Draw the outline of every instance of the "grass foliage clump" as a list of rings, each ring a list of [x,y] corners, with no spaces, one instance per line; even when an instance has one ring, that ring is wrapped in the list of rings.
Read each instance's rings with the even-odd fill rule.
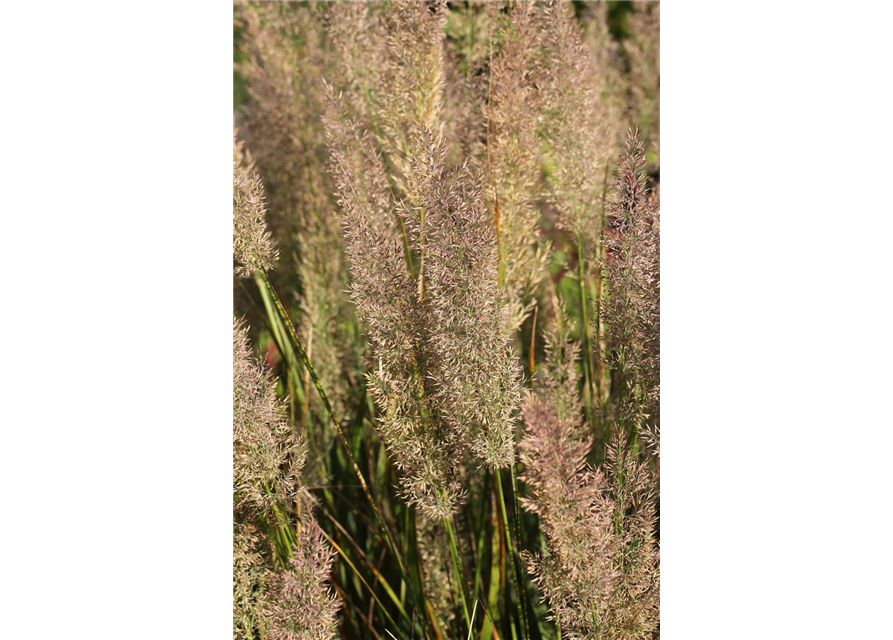
[[[659,52],[659,5],[650,3],[397,1],[391,2],[235,2],[236,72],[244,99],[234,110],[233,213],[234,315],[233,334],[233,636],[248,639],[412,638],[504,640],[650,638],[659,637]]]

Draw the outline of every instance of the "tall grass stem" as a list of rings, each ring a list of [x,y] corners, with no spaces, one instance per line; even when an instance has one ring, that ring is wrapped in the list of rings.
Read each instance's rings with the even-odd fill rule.
[[[511,567],[512,579],[517,600],[516,605],[517,607],[522,640],[528,640],[528,637],[526,625],[518,572],[514,558],[514,548],[507,511],[501,474],[497,471],[496,473],[499,496],[508,554],[508,561]]]
[[[448,534],[450,548],[457,587],[461,598],[466,624],[469,630],[469,635],[472,631],[472,622],[469,616],[468,603],[468,597],[466,593],[466,582],[464,578],[464,573],[459,556],[455,533],[451,518],[445,518],[443,521]]]

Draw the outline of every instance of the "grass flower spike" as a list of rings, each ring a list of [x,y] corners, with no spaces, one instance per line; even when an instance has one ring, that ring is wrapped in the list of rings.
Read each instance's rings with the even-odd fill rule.
[[[254,167],[245,164],[245,157],[240,144],[234,141],[233,184],[233,251],[236,274],[242,277],[250,277],[256,270],[272,268],[278,257],[278,252],[275,247],[265,219],[266,213],[262,183],[258,175],[247,173]]]
[[[456,471],[462,452],[454,450],[457,439],[449,434],[433,403],[431,388],[432,381],[427,374],[430,359],[428,330],[416,283],[407,268],[402,247],[395,224],[397,205],[392,201],[384,167],[370,136],[348,117],[340,101],[330,93],[330,114],[326,121],[331,150],[331,167],[343,212],[345,245],[352,272],[351,296],[370,342],[372,361],[369,383],[380,410],[378,424],[382,437],[394,456],[395,463],[404,473],[404,493],[414,503],[437,519],[453,512],[461,493]]]
[[[337,616],[339,605],[327,584],[335,554],[325,541],[318,524],[311,519],[302,529],[302,540],[293,546],[292,555],[286,568],[272,575],[269,581],[269,597],[265,612],[269,625],[268,640],[331,640],[338,637]]]
[[[426,211],[427,230],[422,251],[426,258],[426,275],[430,320],[435,328],[431,337],[437,403],[453,430],[466,442],[479,460],[491,468],[509,467],[514,459],[513,412],[520,402],[520,371],[512,350],[512,336],[507,309],[498,285],[496,241],[482,197],[481,178],[473,174],[467,166],[448,173],[444,167],[445,143],[426,130],[418,133],[424,169],[416,169],[417,174],[425,174],[422,208]]]
[[[620,157],[614,196],[609,207],[610,229],[607,233],[608,264],[607,275],[610,291],[604,313],[609,332],[609,364],[620,374],[623,394],[619,399],[620,420],[638,429],[643,421],[658,422],[660,390],[660,305],[659,204],[649,196],[645,172],[644,144],[637,131],[629,131],[625,153]]]
[[[285,417],[285,406],[277,396],[274,382],[257,362],[250,350],[246,327],[240,320],[233,320],[233,453],[235,508],[250,508],[261,516],[269,515],[277,503],[295,499],[295,477],[282,471],[293,464],[299,468],[303,463],[303,448],[294,437]]]
[[[537,204],[541,188],[542,158],[540,153],[539,130],[542,117],[543,99],[537,84],[542,82],[542,63],[540,59],[535,4],[526,1],[517,3],[511,11],[510,20],[501,34],[503,41],[501,50],[494,56],[490,73],[490,93],[487,108],[487,168],[489,177],[487,196],[498,238],[499,256],[499,280],[506,292],[512,329],[519,327],[531,311],[535,292],[545,273],[545,264],[548,254],[540,244],[539,212]]]

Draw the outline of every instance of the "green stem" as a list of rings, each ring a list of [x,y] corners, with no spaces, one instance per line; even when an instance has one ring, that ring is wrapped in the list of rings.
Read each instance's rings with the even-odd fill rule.
[[[521,562],[520,548],[522,547],[521,530],[521,512],[519,504],[519,496],[516,472],[516,468],[514,464],[511,467],[511,475],[513,491],[513,504],[515,516],[513,520],[515,527],[516,542],[519,547],[518,561],[519,569],[519,576],[523,576],[523,566]],[[522,621],[525,632],[529,637],[529,629],[527,615],[527,609],[524,605],[527,597],[521,598],[519,594],[519,600],[523,617]],[[518,593],[522,594],[522,585],[520,581],[518,583]]]
[[[375,593],[373,589],[368,583],[341,547],[337,544],[335,540],[322,530],[322,534],[331,545],[350,568],[363,585],[369,592],[374,601],[394,628],[399,630],[399,627],[387,609]],[[412,622],[404,608],[393,592],[388,591],[403,617]]]
[[[472,602],[477,602],[481,592],[482,577],[485,549],[484,545],[486,530],[487,503],[485,502],[482,510],[479,530],[476,539],[476,543],[477,549],[473,585]],[[489,470],[485,470],[485,475],[484,486],[489,486]],[[472,521],[470,516],[468,521]]]
[[[527,640],[528,636],[526,622],[522,600],[522,592],[520,586],[520,581],[514,559],[514,550],[507,511],[501,474],[497,470],[496,474],[501,510],[503,521],[509,561],[511,568],[513,583],[517,600],[518,617],[521,625],[522,639]]]
[[[448,534],[455,578],[461,598],[466,624],[470,634],[472,626],[468,606],[468,598],[466,594],[466,585],[458,551],[455,534],[451,518],[447,517],[443,521]]]
[[[498,615],[499,611],[499,598],[500,588],[503,583],[507,584],[504,568],[500,561],[503,554],[504,537],[497,534],[499,529],[497,510],[491,499],[490,520],[490,528],[493,533],[490,537],[491,566],[487,599],[489,609]],[[496,627],[495,622],[484,627],[480,636],[481,640],[490,640]],[[512,640],[517,640],[517,634],[513,620],[509,618]],[[492,485],[494,498],[496,493],[495,482],[491,476],[487,478],[491,481],[488,486]],[[487,621],[491,620],[488,614]]]
[[[268,327],[278,350],[285,360],[287,365],[286,370],[290,388],[296,390],[295,402],[303,405],[305,390],[299,383],[301,382],[300,375],[295,355],[289,341],[283,334],[284,330],[278,318],[277,313],[267,291],[262,285],[262,280],[259,275],[255,274],[255,282],[259,289],[266,314]],[[239,284],[243,286],[240,278]]]
[[[264,489],[266,494],[273,502],[272,507],[275,523],[272,533],[276,554],[280,564],[283,568],[287,567],[287,561],[292,555],[292,546],[297,544],[297,537],[295,532],[291,528],[287,517],[283,512],[279,505],[275,502],[276,498],[272,493],[267,483],[264,483]]]

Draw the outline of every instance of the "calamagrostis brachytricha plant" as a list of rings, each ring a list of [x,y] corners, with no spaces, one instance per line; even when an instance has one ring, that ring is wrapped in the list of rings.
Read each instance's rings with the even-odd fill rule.
[[[292,6],[288,3],[259,3],[237,2],[236,16],[243,29],[243,47],[249,55],[236,66],[245,81],[249,97],[240,125],[268,192],[270,227],[282,249],[281,285],[289,284],[296,271],[298,254],[297,237],[317,198],[326,198],[325,185],[314,183],[313,164],[324,165],[324,147],[315,127],[310,126],[315,113],[319,114],[323,107],[318,92],[310,87],[320,88],[323,70],[322,29],[318,11]]]
[[[587,2],[584,9],[586,29],[584,40],[593,59],[598,89],[598,100],[605,130],[605,141],[609,146],[606,150],[607,157],[612,158],[619,154],[625,142],[624,135],[630,121],[630,82],[624,71],[626,63],[621,45],[611,34],[609,24],[609,11],[607,2]],[[647,1],[638,4],[649,4]]]
[[[568,342],[567,327],[559,310],[547,342],[547,356],[538,395],[528,393],[523,412],[525,431],[520,445],[521,459],[526,471],[522,477],[530,493],[523,502],[528,510],[539,515],[545,542],[543,554],[528,557],[528,566],[542,592],[563,635],[587,637],[588,619],[604,618],[614,577],[611,559],[616,552],[616,541],[611,534],[611,506],[604,490],[604,479],[602,473],[587,468],[585,462],[592,442],[583,435],[581,406],[574,367],[580,345]]]
[[[253,638],[264,621],[264,610],[266,606],[265,583],[269,572],[264,554],[270,551],[264,547],[261,533],[251,520],[241,522],[234,512],[233,535],[233,638],[241,639]]]
[[[645,159],[643,143],[637,132],[629,131],[626,150],[619,161],[613,198],[609,205],[610,229],[607,233],[608,256],[607,271],[609,294],[604,310],[609,339],[608,363],[620,377],[620,420],[637,429],[643,421],[659,421],[660,328],[659,203],[649,197],[645,172]]]
[[[593,409],[602,400],[601,373],[593,361],[593,355],[598,349],[591,322],[598,317],[590,310],[593,296],[590,284],[599,280],[597,268],[600,264],[605,152],[609,145],[605,129],[604,109],[598,98],[600,93],[599,78],[593,57],[583,42],[581,26],[575,20],[570,3],[552,2],[546,7],[543,25],[546,66],[544,131],[548,144],[551,196],[557,212],[557,226],[571,233],[576,246],[577,260],[576,276],[579,288],[579,334],[583,337],[582,352],[585,384],[584,395],[587,416],[593,422]]]
[[[338,554],[332,584],[344,605],[338,630],[345,638],[388,637],[575,638],[651,638],[657,621],[658,557],[650,465],[641,448],[659,449],[657,310],[658,199],[635,186],[644,172],[634,160],[621,161],[620,197],[607,184],[628,129],[639,118],[647,163],[657,149],[659,113],[639,97],[659,95],[656,55],[656,7],[577,3],[473,2],[237,3],[236,73],[248,92],[234,119],[255,162],[242,153],[240,198],[248,241],[242,249],[254,262],[234,261],[241,276],[253,274],[259,293],[238,282],[237,316],[251,313],[259,348],[282,383],[275,388],[288,410],[285,422],[311,449],[301,477],[296,472],[297,454],[287,454],[277,470],[293,486],[260,485],[252,502],[234,510],[234,629],[240,638],[330,637],[334,631],[331,598],[323,584],[332,558],[321,537],[330,537]],[[510,346],[523,337],[537,381],[523,405],[521,484],[513,470],[513,419],[520,405],[519,362]],[[298,485],[319,498],[320,531],[299,499]],[[609,27],[617,12],[630,16],[630,37],[620,42]],[[331,428],[339,435],[344,450],[316,446]],[[271,267],[277,246],[281,254],[271,281],[255,269]],[[544,606],[533,603],[529,572],[536,578]],[[557,313],[550,319],[541,285],[547,284]],[[264,191],[273,236],[263,235]],[[660,191],[653,163],[648,186]],[[553,278],[541,277],[550,258]],[[536,321],[527,316],[539,297]],[[315,607],[323,624],[311,627]]]
[[[382,13],[382,2],[361,2],[337,2],[329,3],[326,14],[326,32],[336,54],[335,75],[331,82],[342,95],[350,115],[361,123],[369,131],[380,131],[378,124],[377,96],[384,71],[387,47],[387,34]]]
[[[659,557],[659,544],[655,538],[656,512],[656,480],[646,463],[641,460],[625,435],[620,433],[608,448],[605,468],[610,498],[613,505],[612,526],[619,545],[613,560],[617,577],[604,627],[612,631],[601,636],[607,638],[637,639],[650,636],[659,625],[660,611],[659,584],[660,580]]]
[[[445,143],[428,132],[420,132],[419,144],[423,151],[422,168],[415,171],[424,175],[422,208],[427,229],[421,251],[426,258],[428,320],[434,327],[431,343],[436,384],[435,398],[442,415],[480,461],[494,469],[510,467],[514,459],[513,412],[520,402],[520,372],[512,350],[512,334],[503,296],[499,290],[495,236],[482,198],[481,177],[472,173],[467,165],[453,171],[444,168]],[[419,216],[411,217],[414,224]]]
[[[563,313],[559,312],[547,342],[547,358],[538,395],[528,394],[524,408],[525,433],[519,449],[526,470],[523,478],[530,492],[524,503],[529,510],[539,515],[545,542],[543,554],[528,557],[530,570],[546,599],[564,638],[648,638],[658,624],[658,594],[657,549],[651,532],[654,524],[653,498],[647,470],[637,462],[623,440],[608,452],[608,475],[585,464],[593,441],[585,435],[575,369],[578,344],[569,342]]]
[[[437,518],[451,512],[461,491],[455,475],[455,453],[451,449],[454,441],[445,433],[427,390],[431,383],[424,370],[427,332],[416,284],[407,268],[401,243],[395,230],[395,205],[391,200],[385,169],[369,135],[349,118],[332,96],[331,112],[325,123],[331,149],[331,168],[343,213],[345,249],[352,271],[351,296],[370,343],[373,360],[369,380],[380,409],[377,426],[397,465],[404,473],[404,491],[410,499]]]
[[[277,397],[273,380],[260,366],[250,351],[246,327],[241,321],[233,319],[233,405],[234,500],[236,509],[252,509],[257,515],[268,516],[280,502],[294,501],[295,492],[295,476],[283,470],[303,465],[303,447],[295,437],[286,419],[284,403]]]

